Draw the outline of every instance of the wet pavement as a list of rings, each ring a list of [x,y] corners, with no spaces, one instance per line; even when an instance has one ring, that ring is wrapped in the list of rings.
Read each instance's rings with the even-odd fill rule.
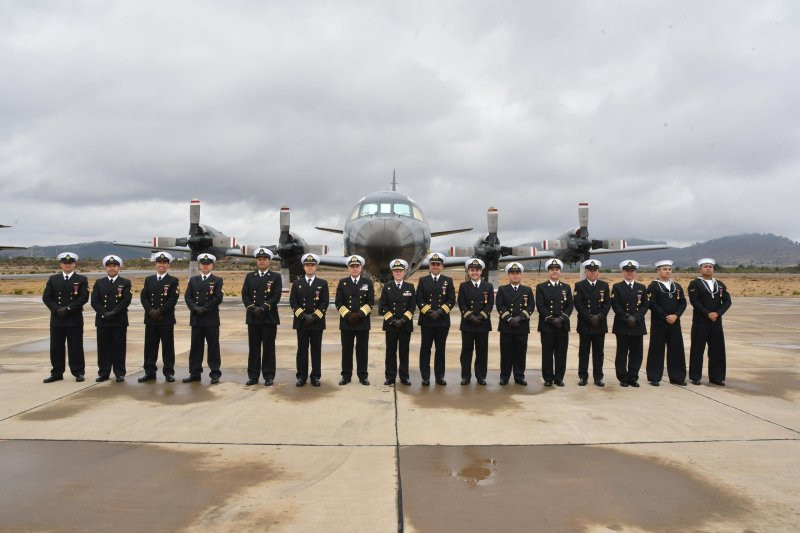
[[[140,384],[143,329],[139,305],[132,306],[126,382],[96,384],[95,334],[91,314],[86,314],[87,381],[79,384],[70,377],[47,386],[40,382],[49,372],[47,315],[38,297],[0,298],[0,530],[120,531],[235,530],[395,531],[400,523],[408,531],[792,531],[800,521],[800,487],[796,484],[800,446],[800,299],[738,299],[724,319],[728,348],[728,386],[651,386],[642,375],[640,389],[620,388],[613,376],[614,337],[606,337],[605,388],[577,386],[577,334],[571,333],[566,387],[544,388],[539,377],[540,344],[535,332],[529,339],[527,386],[498,384],[498,335],[491,333],[488,386],[459,386],[457,323],[448,338],[446,386],[421,387],[417,365],[419,332],[411,337],[411,386],[383,386],[383,334],[376,318],[370,338],[370,386],[338,386],[340,357],[336,312],[331,312],[324,338],[322,387],[294,387],[295,337],[288,308],[282,307],[277,341],[278,373],[276,386],[246,386],[247,337],[242,306],[232,297],[223,306],[221,335],[223,374],[220,385],[209,385],[207,373],[200,383],[184,384],[189,344],[188,315],[180,307],[176,329],[177,383],[159,381]],[[687,350],[690,317],[683,326]]]

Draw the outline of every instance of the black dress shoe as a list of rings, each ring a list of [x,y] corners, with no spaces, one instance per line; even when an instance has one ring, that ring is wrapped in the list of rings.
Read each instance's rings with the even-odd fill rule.
[[[660,386],[660,383],[657,381],[649,381],[649,384],[652,386]]]
[[[359,381],[361,385],[367,386],[371,384],[367,378],[361,379],[360,377]]]
[[[348,378],[342,377],[339,382],[340,387],[341,386],[349,384],[351,382],[351,378]]]
[[[699,380],[691,380],[691,382],[693,385],[697,385],[697,386],[701,385],[701,381]]]
[[[553,382],[550,380],[545,380],[543,385],[546,387],[551,387]]]
[[[442,378],[437,378],[436,380],[436,384],[438,385],[445,386],[447,385],[447,382]]]
[[[85,378],[83,374],[80,374],[76,376],[76,382],[84,382],[85,380]]]
[[[485,386],[487,385],[487,383],[485,379],[480,379],[480,377],[477,381],[478,385]]]
[[[260,382],[258,381],[260,380],[251,378],[246,382],[246,386],[249,386],[256,385]]]
[[[175,382],[175,379],[173,375],[167,375],[166,377],[165,375],[165,380],[168,382]]]
[[[302,379],[297,379],[296,383],[296,387],[301,387],[305,385],[306,384],[306,380]]]
[[[390,380],[388,379],[384,381],[384,385],[390,386],[395,384],[395,380]]]
[[[147,374],[137,379],[137,382],[141,383],[150,381],[154,381],[158,378],[154,375]]]
[[[508,384],[509,382],[509,380],[507,379],[502,379],[499,381],[499,385],[504,386]]]
[[[109,377],[107,376],[98,376],[95,381],[99,383],[100,382],[104,382],[109,380]]]
[[[428,380],[422,380],[421,385],[424,386],[430,386],[430,381]]]
[[[685,386],[688,384],[684,381],[670,381],[670,384],[681,386]]]
[[[620,386],[623,387],[627,387],[630,385],[626,382],[620,382]]]
[[[117,376],[115,379],[115,380],[117,383],[124,382],[125,380],[124,376]]]
[[[605,386],[603,381],[601,380],[596,380],[595,379],[594,384],[599,387],[603,387]]]
[[[470,383],[470,379],[462,379],[460,383],[463,387],[463,385],[468,385]]]
[[[201,380],[201,377],[199,376],[188,376],[190,377],[183,378],[182,381],[184,383],[197,382]]]
[[[564,385],[563,381],[554,381],[555,385],[559,387],[564,387]]]
[[[219,378],[215,377],[210,379],[210,384],[219,384],[220,380]]]
[[[636,388],[640,387],[639,383],[635,381],[633,381],[629,383],[630,386]]]
[[[311,378],[311,382],[312,386],[317,387],[321,386],[320,385],[320,380]]]
[[[528,382],[524,379],[515,379],[515,384],[517,384],[523,386],[527,386],[528,384]]]
[[[43,383],[49,383],[57,381],[63,380],[63,376],[50,375],[49,377],[43,379]]]
[[[577,384],[580,386],[586,386],[587,384],[587,380],[585,379],[580,379],[579,383]]]
[[[274,380],[272,379],[266,379],[264,385],[268,387],[274,385]]]
[[[725,386],[725,382],[720,380],[721,381],[711,381],[711,383],[720,386]]]
[[[401,379],[401,383],[404,385],[409,386],[411,385],[411,383],[409,379]]]

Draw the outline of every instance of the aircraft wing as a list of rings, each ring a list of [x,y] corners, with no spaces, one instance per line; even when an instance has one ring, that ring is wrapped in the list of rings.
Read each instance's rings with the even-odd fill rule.
[[[183,252],[187,253],[191,251],[187,246],[157,247],[153,247],[152,244],[142,243],[127,243],[112,241],[111,245],[112,244],[116,246],[141,249],[153,251],[154,250]]]
[[[330,228],[315,226],[315,229],[317,229],[321,231],[324,231],[339,234],[343,234],[343,230],[341,229]]]
[[[608,249],[600,248],[591,250],[589,254],[594,255],[613,253],[620,253],[634,251],[657,250],[663,249],[667,249],[669,247],[665,244],[661,245],[642,245],[626,246],[622,249]]]
[[[431,238],[435,237],[453,234],[459,233],[468,232],[473,230],[473,228],[464,228],[460,229],[456,229],[439,231],[431,231]]]

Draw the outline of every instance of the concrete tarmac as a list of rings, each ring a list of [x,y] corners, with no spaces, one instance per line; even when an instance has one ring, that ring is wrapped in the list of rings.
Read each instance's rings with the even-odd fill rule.
[[[181,301],[176,329],[177,383],[135,381],[142,373],[143,313],[136,299],[131,307],[126,382],[96,384],[96,342],[93,313],[85,312],[86,381],[41,382],[49,373],[49,313],[38,297],[0,297],[0,530],[73,531],[275,530],[285,531],[453,531],[795,531],[800,523],[800,299],[737,299],[724,320],[728,351],[728,386],[701,385],[650,387],[642,371],[641,388],[620,388],[613,375],[614,335],[606,336],[605,388],[577,386],[577,333],[571,332],[566,387],[544,388],[540,378],[540,345],[537,332],[529,336],[527,386],[498,384],[499,342],[497,331],[490,335],[489,386],[459,386],[460,336],[456,317],[448,341],[446,386],[421,387],[418,369],[419,331],[413,333],[411,348],[412,386],[384,387],[384,343],[379,319],[374,317],[370,345],[370,385],[337,386],[341,360],[337,314],[332,307],[323,341],[322,387],[295,387],[295,336],[288,307],[282,307],[277,342],[278,373],[276,386],[246,386],[247,336],[241,300],[231,297],[221,307],[222,383],[179,383],[187,373],[189,338],[188,314]],[[691,309],[682,322],[688,357]]]

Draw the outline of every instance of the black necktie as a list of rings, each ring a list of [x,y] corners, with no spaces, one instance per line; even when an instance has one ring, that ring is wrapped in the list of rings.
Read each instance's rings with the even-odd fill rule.
[[[205,282],[207,278],[204,274],[202,277],[202,281]]]
[[[518,288],[518,286],[513,286],[514,291],[516,292]]]
[[[68,282],[70,278],[69,276],[66,276],[65,275],[64,280]]]
[[[310,286],[311,285],[313,278],[307,278],[307,282]]]
[[[159,274],[159,276],[157,276],[157,280],[159,283],[162,279],[162,278]]]
[[[109,278],[110,283],[113,285],[115,280],[114,278]]]
[[[476,288],[478,288],[478,284],[476,281],[474,284],[475,289]]]

